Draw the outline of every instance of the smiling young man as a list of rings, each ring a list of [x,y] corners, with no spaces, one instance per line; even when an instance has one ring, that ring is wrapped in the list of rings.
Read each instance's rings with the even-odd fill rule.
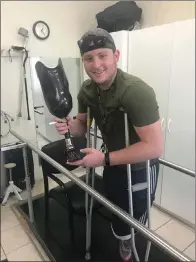
[[[82,160],[69,164],[78,166],[93,167],[104,166],[103,179],[107,196],[109,200],[129,213],[129,205],[127,175],[127,164],[131,164],[132,176],[132,184],[134,185],[146,182],[146,160],[150,160],[151,191],[152,203],[155,197],[159,167],[158,159],[162,153],[162,134],[158,108],[155,94],[152,88],[138,78],[120,70],[117,66],[120,54],[116,47],[111,35],[103,29],[97,28],[87,32],[78,42],[85,69],[90,79],[84,82],[78,94],[78,114],[76,119],[67,121],[70,130],[73,135],[80,136],[86,134],[87,107],[90,107],[91,120],[94,119],[102,134],[105,150],[104,152],[90,148],[86,148],[81,151],[87,155]],[[130,226],[114,215],[112,221],[112,230],[115,237],[119,239],[119,249],[122,260],[127,261],[131,259],[131,255]],[[134,218],[145,224],[147,217],[147,189],[133,191],[133,206]],[[124,112],[126,112],[128,117],[129,137],[129,146],[126,147],[125,136],[125,127]],[[64,123],[59,123],[55,126],[62,135],[66,133],[68,126]]]

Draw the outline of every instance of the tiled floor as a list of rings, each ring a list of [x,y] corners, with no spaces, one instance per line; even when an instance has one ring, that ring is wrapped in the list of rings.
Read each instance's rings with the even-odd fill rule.
[[[10,261],[43,261],[37,250],[32,242],[31,238],[27,234],[14,213],[9,206],[16,201],[13,196],[9,201],[6,206],[1,206],[1,260],[6,258]],[[152,219],[152,229],[164,239],[173,245],[194,260],[195,260],[195,234],[193,229],[188,227],[182,223],[174,219],[169,215],[164,213],[155,207],[153,207],[151,215]],[[35,186],[32,191],[33,196],[43,193],[43,180],[36,181]],[[79,169],[74,172],[79,176],[85,173],[83,169]],[[65,176],[61,175],[61,177],[64,182],[69,180]],[[50,188],[57,185],[53,182],[50,183]],[[22,196],[24,200],[26,196],[26,192],[22,192]]]

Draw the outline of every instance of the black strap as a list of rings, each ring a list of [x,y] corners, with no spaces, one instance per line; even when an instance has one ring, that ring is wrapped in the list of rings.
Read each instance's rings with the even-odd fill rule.
[[[109,152],[106,152],[105,155],[105,164],[106,166],[110,166],[110,161]]]
[[[102,148],[102,152],[104,152],[105,149],[106,153],[108,153],[108,149],[106,143],[105,129],[106,121],[106,113],[104,109],[101,101],[101,97],[99,88],[97,85],[97,90],[98,98],[99,108],[101,113],[101,117],[102,133],[103,143],[101,147]]]

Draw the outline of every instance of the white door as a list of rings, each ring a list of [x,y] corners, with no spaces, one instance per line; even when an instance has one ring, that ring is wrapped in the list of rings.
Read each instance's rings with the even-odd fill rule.
[[[166,25],[156,26],[144,29],[129,32],[129,44],[128,67],[128,73],[136,76],[140,78],[153,88],[155,92],[159,107],[160,116],[162,123],[163,136],[165,141],[166,115],[167,117],[168,100],[170,77],[170,67],[172,48],[173,32],[173,28],[171,23]],[[156,197],[155,202],[160,205],[161,190],[162,176],[162,171],[163,167],[160,165],[159,179],[156,193]],[[164,158],[164,153],[162,157]]]
[[[174,23],[174,38],[172,58],[169,101],[166,142],[165,149],[165,159],[178,165],[195,171],[195,19]],[[194,178],[188,177],[186,175],[168,168],[164,166],[163,175],[163,183],[161,205],[172,212],[193,223],[195,220],[194,216],[195,212],[195,183]]]

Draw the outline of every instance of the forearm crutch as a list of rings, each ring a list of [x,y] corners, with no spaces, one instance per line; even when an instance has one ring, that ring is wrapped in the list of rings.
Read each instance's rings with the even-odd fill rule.
[[[150,178],[151,180],[150,173],[150,162],[148,159],[146,162],[146,168],[147,184],[147,212],[148,224],[148,228],[151,229],[151,218],[150,214],[151,204],[151,187]],[[149,240],[147,243],[147,247],[145,257],[145,262],[149,261],[148,260],[151,246],[151,242]]]
[[[85,258],[86,260],[90,260],[91,258],[90,250],[91,244],[91,233],[92,217],[93,201],[93,197],[90,197],[90,207],[89,204],[89,196],[87,192],[85,194],[85,201],[86,219],[86,251]],[[87,112],[87,147],[92,147],[90,131],[91,124],[90,115],[90,110],[88,107]],[[96,148],[97,136],[97,126],[95,122],[94,124],[94,148]],[[95,168],[92,168],[91,181],[91,187],[94,188],[95,170]],[[88,184],[89,186],[89,181],[90,169],[88,166],[86,169],[86,184]]]
[[[150,174],[150,162],[148,159],[146,162],[146,173],[147,183],[143,183],[140,190],[147,188],[147,212],[148,228],[151,228],[150,210],[151,206],[151,193]],[[134,187],[134,185],[132,188],[131,175],[131,164],[127,165],[128,184],[129,200],[129,207],[130,215],[133,216],[133,210],[132,191]],[[139,261],[139,259],[136,248],[135,243],[135,237],[134,230],[135,229],[131,228],[131,237],[133,252],[135,256],[136,261]],[[126,113],[125,114],[125,132],[126,146],[129,146],[129,136],[128,121],[128,117]],[[151,246],[151,242],[149,240],[147,243],[147,247],[145,255],[145,262],[148,261]]]
[[[132,185],[131,170],[131,166],[129,163],[127,166],[127,170],[128,188],[129,206],[129,212],[132,217],[133,217],[133,207],[132,190]],[[133,251],[136,261],[140,261],[138,255],[135,244],[135,231],[133,227],[131,227],[131,242]],[[128,121],[128,117],[126,113],[124,113],[125,123],[125,139],[126,145],[128,148],[129,144],[129,134]]]

